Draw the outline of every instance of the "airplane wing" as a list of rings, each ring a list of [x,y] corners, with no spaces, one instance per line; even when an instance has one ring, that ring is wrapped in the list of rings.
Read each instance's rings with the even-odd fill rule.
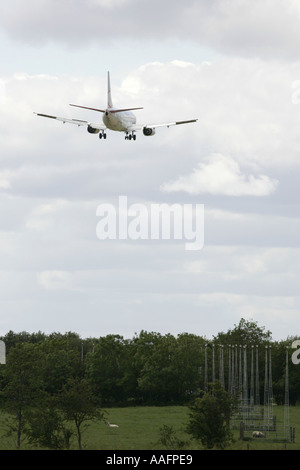
[[[172,126],[185,124],[197,122],[198,120],[199,119],[195,119],[191,120],[180,121],[165,123],[155,124],[139,125],[135,125],[131,126],[130,131],[134,131],[146,129],[155,129],[159,127],[168,127]]]
[[[74,124],[78,126],[83,126],[87,127],[89,126],[94,129],[97,130],[106,130],[106,125],[102,124],[97,123],[97,124],[86,121],[75,119],[70,119],[62,117],[53,116],[39,113],[33,113],[38,116],[53,119],[60,121],[64,123],[69,123]]]

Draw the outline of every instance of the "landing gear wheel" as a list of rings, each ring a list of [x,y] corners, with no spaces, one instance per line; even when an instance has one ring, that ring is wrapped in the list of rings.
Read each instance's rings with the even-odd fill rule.
[[[136,136],[133,132],[130,134],[126,133],[125,138],[125,140],[136,140]]]

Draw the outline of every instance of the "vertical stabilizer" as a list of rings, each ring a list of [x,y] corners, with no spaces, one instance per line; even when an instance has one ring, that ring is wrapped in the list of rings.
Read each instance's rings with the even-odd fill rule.
[[[110,72],[108,72],[108,94],[107,101],[108,99],[107,104],[108,108],[112,108],[113,107],[111,93],[110,76]]]

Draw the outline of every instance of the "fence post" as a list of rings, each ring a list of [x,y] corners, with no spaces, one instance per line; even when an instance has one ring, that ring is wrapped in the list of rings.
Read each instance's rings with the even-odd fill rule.
[[[244,440],[244,423],[242,422],[240,422],[240,435],[239,439],[242,440]]]

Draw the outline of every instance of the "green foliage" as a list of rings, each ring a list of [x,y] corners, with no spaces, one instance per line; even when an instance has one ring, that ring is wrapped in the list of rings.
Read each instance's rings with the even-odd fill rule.
[[[265,346],[271,346],[272,362],[273,394],[277,405],[284,403],[285,365],[286,350],[296,338],[289,338],[280,342],[272,342],[270,332],[259,326],[255,322],[242,320],[226,333],[222,332],[211,340],[195,335],[183,333],[178,336],[142,331],[131,339],[125,339],[119,335],[108,335],[104,337],[83,339],[74,332],[45,334],[41,332],[31,334],[26,332],[16,333],[9,331],[1,340],[5,341],[7,352],[7,364],[0,366],[0,407],[6,412],[11,414],[13,420],[10,424],[10,429],[14,429],[15,438],[20,448],[22,435],[48,448],[68,448],[68,430],[72,429],[77,437],[85,428],[91,415],[85,409],[85,417],[82,422],[79,414],[81,407],[91,405],[79,401],[79,391],[82,386],[82,396],[89,396],[92,400],[97,399],[93,406],[97,408],[134,405],[184,405],[192,403],[204,387],[204,357],[205,345],[208,344],[208,376],[210,381],[212,376],[212,345],[215,352],[215,370],[217,379],[219,371],[218,355],[221,344],[224,348],[225,374],[226,389],[228,382],[228,345],[239,345],[258,346],[261,396],[264,384],[264,372]],[[291,404],[300,403],[300,366],[294,364],[289,360],[289,387]],[[51,420],[47,423],[45,418],[49,409],[49,398],[54,400],[55,405]],[[175,438],[171,429],[163,428],[164,439]],[[67,409],[68,402],[77,413],[77,417]],[[250,354],[248,354],[248,370],[250,373]],[[63,402],[64,395],[69,398]],[[87,393],[83,387],[89,388]],[[289,358],[292,352],[289,348]]]
[[[226,392],[219,382],[213,384],[209,384],[209,388],[208,392],[204,392],[202,397],[196,399],[194,405],[190,406],[190,420],[187,428],[187,432],[192,435],[195,439],[200,440],[203,446],[208,449],[215,447],[223,449],[231,443],[233,438],[230,428],[230,421],[234,408],[235,403],[230,394]]]
[[[168,450],[181,450],[187,448],[188,444],[189,444],[188,441],[178,438],[176,432],[172,426],[164,425],[159,429],[159,439],[158,443]]]
[[[53,337],[53,335],[40,344],[41,353],[43,357],[42,372],[46,391],[52,395],[56,393],[60,390],[69,378],[82,375],[83,371],[82,366],[80,347],[80,342],[74,341],[74,338],[70,338],[68,333],[67,337]]]
[[[87,376],[97,392],[102,398],[105,405],[112,405],[119,402],[120,398],[124,400],[130,389],[130,375],[129,371],[130,367],[130,346],[128,341],[124,340],[122,336],[116,335],[109,335],[99,339],[94,349],[93,353],[88,355],[86,366]]]
[[[153,342],[151,354],[149,354],[149,345],[147,349],[147,354],[143,356],[141,349],[138,351],[139,359],[142,364],[141,372],[138,381],[138,386],[140,391],[147,399],[149,403],[161,404],[164,403],[183,403],[190,400],[192,396],[196,393],[200,386],[199,366],[202,361],[202,348],[204,344],[204,340],[194,335],[184,334],[180,335],[176,338],[169,334],[164,336],[156,336]]]
[[[26,426],[25,430],[29,443],[44,448],[55,450],[66,450],[70,448],[70,442],[73,432],[66,424],[58,408],[57,408],[54,400],[52,398],[46,400],[42,407],[32,409],[27,416],[27,421],[28,425]]]
[[[285,361],[287,350],[297,338],[291,336],[288,340],[277,343],[272,348],[272,358],[273,366],[272,370],[273,378],[273,392],[278,405],[284,404],[286,365],[286,361]],[[289,386],[289,403],[292,405],[300,404],[300,364],[294,364],[290,359],[288,364]]]
[[[66,421],[71,421],[75,424],[77,435],[79,449],[82,449],[82,431],[89,425],[90,421],[95,419],[99,420],[103,420],[103,413],[98,408],[98,401],[92,392],[92,388],[88,382],[84,379],[72,378],[67,381],[58,397],[58,406],[62,413]]]
[[[20,448],[21,444],[21,438],[26,422],[26,411],[41,402],[44,396],[41,376],[40,361],[41,357],[40,352],[37,346],[29,343],[25,343],[21,342],[13,348],[8,356],[5,372],[5,380],[6,384],[2,393],[2,405],[6,411],[14,415],[16,423],[16,436],[17,447]]]
[[[186,434],[185,429],[189,419],[189,409],[184,406],[165,406],[153,407],[137,406],[133,407],[120,407],[107,409],[108,420],[119,425],[118,429],[108,428],[103,421],[92,421],[84,434],[84,449],[91,450],[106,450],[114,452],[121,450],[133,451],[138,450],[166,450],[166,446],[159,442],[161,428],[165,425],[173,428],[175,437],[181,441],[188,442],[185,449],[196,450],[202,450],[203,446],[200,441],[191,439],[190,435]],[[300,450],[300,406],[290,407],[290,420],[291,426],[296,427],[296,442],[286,444],[260,439],[245,441],[239,440],[239,430],[233,430],[235,440],[228,449],[233,450],[281,450]],[[6,426],[6,420],[8,416],[0,411],[0,451],[16,449],[14,438],[3,436]],[[284,407],[277,406],[275,410],[278,427],[283,425]],[[32,450],[41,450],[41,445],[24,441],[21,449]],[[70,439],[70,449],[75,450],[78,446],[75,433]],[[75,431],[72,426],[71,430]]]
[[[220,333],[214,338],[218,343],[225,344],[229,344],[248,345],[246,346],[255,345],[260,345],[271,341],[271,333],[269,330],[265,331],[265,327],[259,327],[256,322],[252,321],[248,321],[242,318],[241,319],[238,325],[234,325],[234,328],[226,333]]]

